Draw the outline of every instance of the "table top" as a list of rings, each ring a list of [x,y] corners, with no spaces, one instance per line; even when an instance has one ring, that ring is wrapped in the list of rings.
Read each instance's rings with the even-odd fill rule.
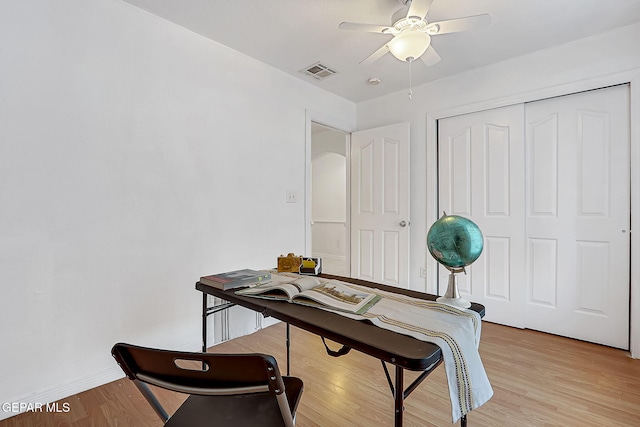
[[[441,351],[437,345],[381,328],[366,321],[352,319],[324,310],[287,302],[249,297],[235,294],[235,290],[225,291],[197,282],[196,289],[206,294],[212,295],[261,313],[266,317],[272,317],[384,361],[413,371],[423,371],[441,359]],[[425,293],[347,277],[321,274],[320,277],[334,279],[427,300],[435,300],[438,296]],[[471,309],[484,316],[485,308],[481,304],[472,303]]]

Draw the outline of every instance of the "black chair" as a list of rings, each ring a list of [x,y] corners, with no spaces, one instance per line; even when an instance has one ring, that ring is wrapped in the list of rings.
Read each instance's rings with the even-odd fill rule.
[[[148,348],[118,342],[112,349],[112,354],[128,378],[132,380],[163,421],[165,426],[270,426],[294,427],[296,410],[303,390],[303,382],[298,378],[281,376],[276,360],[271,356],[263,354],[225,354],[181,352]],[[172,416],[168,415],[147,384],[190,395]]]

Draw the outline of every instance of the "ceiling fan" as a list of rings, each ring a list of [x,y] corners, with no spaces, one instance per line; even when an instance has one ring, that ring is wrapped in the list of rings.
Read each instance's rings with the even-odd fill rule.
[[[484,14],[461,18],[429,23],[426,17],[433,0],[397,0],[404,6],[410,5],[407,11],[406,6],[393,13],[391,26],[359,23],[343,22],[339,25],[338,29],[364,31],[394,36],[391,40],[361,62],[361,64],[368,64],[380,58],[390,51],[398,60],[411,62],[420,57],[426,65],[430,66],[439,62],[441,58],[431,45],[431,36],[449,33],[474,30],[490,25],[491,19],[490,14]]]

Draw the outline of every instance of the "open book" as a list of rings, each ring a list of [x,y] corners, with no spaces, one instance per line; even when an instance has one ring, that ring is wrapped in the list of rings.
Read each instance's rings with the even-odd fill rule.
[[[381,296],[374,293],[365,292],[353,288],[346,284],[333,280],[329,280],[311,276],[296,278],[298,279],[272,274],[272,281],[249,288],[237,291],[236,294],[253,297],[288,301],[293,303],[342,311],[358,314],[362,314],[380,300]]]

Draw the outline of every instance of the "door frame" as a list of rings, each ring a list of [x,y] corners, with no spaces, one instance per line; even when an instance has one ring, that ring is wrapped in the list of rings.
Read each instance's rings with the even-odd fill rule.
[[[351,225],[350,199],[351,195],[350,166],[351,157],[350,153],[351,141],[351,133],[356,130],[353,126],[336,117],[332,117],[306,108],[305,113],[305,185],[304,210],[305,232],[304,242],[305,254],[311,254],[312,248],[312,229],[311,231],[312,213],[311,198],[312,190],[311,149],[312,140],[311,123],[313,122],[347,133],[346,166],[346,205],[347,209],[346,216],[346,236],[345,249],[348,275],[350,275],[351,269],[350,257],[351,249],[350,235]]]
[[[631,215],[630,294],[630,352],[632,358],[640,358],[640,68],[628,71],[602,76],[522,93],[506,97],[490,99],[453,108],[431,112],[426,115],[427,172],[426,189],[427,224],[431,224],[438,219],[438,164],[437,141],[437,120],[451,116],[471,113],[519,103],[523,103],[621,84],[629,84],[630,106],[630,161]],[[427,255],[425,262],[427,269],[427,292],[437,294],[439,290],[444,291],[443,286],[438,289],[437,261]]]

